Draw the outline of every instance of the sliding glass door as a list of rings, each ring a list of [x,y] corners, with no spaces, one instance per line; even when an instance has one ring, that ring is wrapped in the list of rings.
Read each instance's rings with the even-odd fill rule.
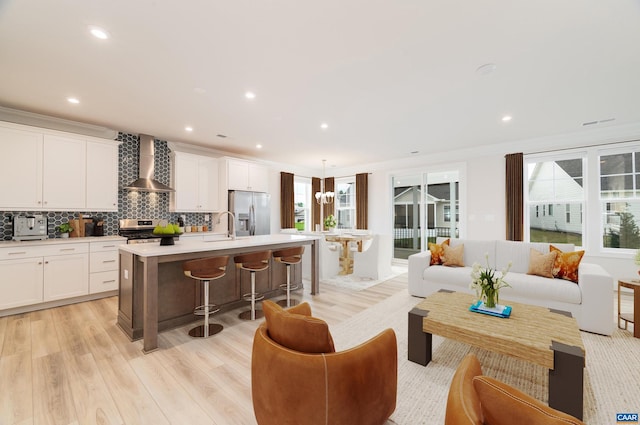
[[[394,227],[393,231],[394,239],[394,259],[407,259],[409,255],[425,250],[428,242],[435,242],[437,237],[459,237],[460,211],[460,185],[459,178],[460,174],[456,169],[446,171],[429,171],[403,175],[399,174],[392,176],[392,183],[394,200],[393,205]]]

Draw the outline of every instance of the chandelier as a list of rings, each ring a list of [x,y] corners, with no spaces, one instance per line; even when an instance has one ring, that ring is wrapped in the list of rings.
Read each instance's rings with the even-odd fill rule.
[[[316,192],[315,195],[316,200],[320,205],[333,203],[335,195],[335,193],[330,191],[324,192],[325,173],[325,169],[326,159],[323,159],[323,167],[322,178],[320,184],[320,192]]]

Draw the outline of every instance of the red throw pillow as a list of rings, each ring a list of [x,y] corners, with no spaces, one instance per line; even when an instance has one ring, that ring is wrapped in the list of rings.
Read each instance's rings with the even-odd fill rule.
[[[441,265],[443,262],[442,257],[444,253],[444,245],[450,245],[450,239],[447,239],[441,243],[443,244],[428,243],[428,249],[431,253],[431,258],[430,265]]]

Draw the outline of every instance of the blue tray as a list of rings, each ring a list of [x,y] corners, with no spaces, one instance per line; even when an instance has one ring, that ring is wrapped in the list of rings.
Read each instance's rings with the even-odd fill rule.
[[[510,316],[512,308],[511,306],[504,306],[504,309],[501,314],[495,311],[487,310],[483,309],[483,301],[477,301],[476,303],[472,304],[469,308],[470,311],[502,318],[507,318]]]

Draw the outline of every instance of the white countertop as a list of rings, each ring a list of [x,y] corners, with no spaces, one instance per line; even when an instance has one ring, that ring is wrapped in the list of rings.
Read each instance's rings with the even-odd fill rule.
[[[176,241],[174,245],[162,246],[158,243],[129,244],[120,246],[120,251],[128,252],[143,257],[149,257],[178,254],[231,249],[238,248],[266,246],[275,244],[295,242],[302,242],[318,240],[321,236],[309,235],[277,234],[271,235],[249,236],[238,237],[235,241],[230,239],[222,240],[202,241],[180,240]]]
[[[115,235],[116,236],[94,236],[86,237],[64,238],[53,238],[42,240],[14,241],[16,240],[4,241],[0,241],[0,248],[8,248],[22,246],[26,247],[33,246],[38,246],[54,244],[86,243],[89,242],[120,242],[126,245],[126,238]]]

